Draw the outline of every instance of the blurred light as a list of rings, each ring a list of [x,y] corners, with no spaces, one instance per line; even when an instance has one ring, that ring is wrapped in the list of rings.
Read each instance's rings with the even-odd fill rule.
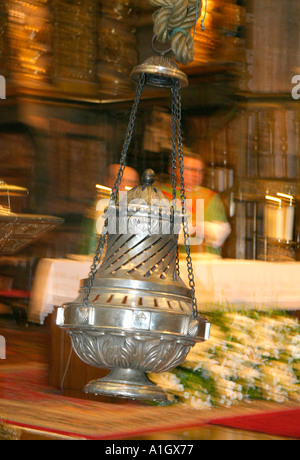
[[[96,184],[95,188],[96,187],[98,189],[106,191],[110,191],[113,190],[109,187],[104,186],[102,185]]]
[[[293,199],[295,198],[291,195],[282,193],[277,193],[277,196],[281,196],[280,197],[289,199],[291,201],[295,200]]]
[[[265,198],[267,200],[273,201],[279,203],[277,204],[281,204],[281,199],[268,195],[266,195]]]

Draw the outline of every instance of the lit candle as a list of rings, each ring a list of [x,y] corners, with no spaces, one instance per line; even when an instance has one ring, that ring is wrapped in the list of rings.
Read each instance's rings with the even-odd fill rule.
[[[266,220],[267,232],[266,230],[267,237],[276,239],[281,240],[285,238],[285,224],[284,226],[285,218],[284,220],[285,215],[284,210],[282,207],[282,203],[281,199],[272,196],[266,195],[266,200],[268,200],[266,216]]]
[[[295,208],[293,204],[294,198],[292,195],[290,195],[282,193],[277,193],[277,197],[278,196],[284,199],[285,199],[285,222],[284,235],[284,239],[287,241],[291,241],[293,240],[294,230]]]
[[[285,239],[288,241],[293,241],[294,229],[294,224],[295,210],[294,206],[290,205],[286,207],[286,215],[285,234]]]
[[[284,210],[281,205],[279,205],[279,206],[276,210],[276,239],[280,240],[285,239],[285,227],[284,223],[285,219],[284,220],[285,214]]]
[[[276,237],[275,232],[276,234],[276,211],[274,206],[269,204],[267,204],[265,210],[266,208],[266,219],[265,224],[266,236],[269,238],[274,238]]]

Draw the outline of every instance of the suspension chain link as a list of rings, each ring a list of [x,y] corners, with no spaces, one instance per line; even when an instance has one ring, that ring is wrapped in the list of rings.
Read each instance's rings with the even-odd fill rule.
[[[175,212],[177,209],[176,193],[177,185],[177,126],[176,119],[177,119],[176,115],[177,111],[176,102],[174,97],[172,97],[171,104],[171,126],[172,148],[172,209],[175,223]],[[178,249],[177,247],[176,260],[176,269],[178,276],[180,276],[179,257]]]
[[[172,94],[172,107],[175,107],[174,113],[172,112],[172,118],[175,117],[171,124],[175,123],[177,132],[177,151],[180,174],[180,188],[181,206],[183,217],[182,217],[184,237],[184,245],[185,243],[187,258],[186,256],[188,274],[189,284],[192,295],[192,300],[193,316],[195,319],[198,315],[197,300],[195,294],[195,283],[192,262],[190,248],[189,230],[186,206],[186,198],[184,180],[183,146],[181,127],[181,97],[180,92],[181,86],[179,80],[173,79],[171,90]]]
[[[138,83],[136,90],[136,94],[130,115],[125,138],[121,153],[119,169],[110,196],[109,206],[116,204],[120,185],[126,165],[126,161],[128,149],[131,142],[132,137],[135,125],[137,111],[145,83],[145,74],[142,74]],[[107,220],[106,220],[101,233],[100,237],[99,237],[95,254],[90,270],[86,287],[86,292],[83,301],[84,306],[88,306],[90,292],[103,252],[106,240],[107,232]]]
[[[130,145],[135,125],[137,111],[141,97],[143,89],[145,85],[146,77],[144,73],[142,73],[136,89],[136,94],[132,108],[127,129],[125,138],[121,154],[120,163],[119,169],[117,175],[111,194],[111,200],[116,203],[120,185],[126,165],[126,159],[129,146]]]

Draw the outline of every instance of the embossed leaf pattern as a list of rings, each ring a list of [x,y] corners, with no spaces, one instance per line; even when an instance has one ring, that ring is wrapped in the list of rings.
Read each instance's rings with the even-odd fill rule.
[[[171,369],[181,363],[185,358],[193,343],[187,340],[180,340],[174,337],[156,336],[148,334],[147,337],[142,337],[132,334],[118,334],[107,332],[96,333],[91,331],[70,331],[73,347],[78,356],[85,362],[93,366],[107,368],[124,368],[139,369],[148,372],[164,372]]]
[[[97,355],[95,355],[95,347],[92,339],[88,337],[83,333],[79,332],[69,331],[70,336],[72,341],[73,348],[80,359],[86,363],[96,367],[102,367],[99,364],[99,360]]]

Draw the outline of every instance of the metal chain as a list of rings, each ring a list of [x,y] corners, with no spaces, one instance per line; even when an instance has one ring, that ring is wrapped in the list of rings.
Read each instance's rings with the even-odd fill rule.
[[[181,86],[179,80],[175,79],[172,82],[171,93],[172,91],[172,108],[174,104],[175,109],[174,114],[172,110],[172,115],[176,124],[177,134],[177,150],[180,173],[180,189],[181,205],[183,217],[184,245],[185,243],[187,258],[186,256],[189,284],[192,295],[192,300],[193,316],[195,319],[198,315],[197,300],[195,294],[195,283],[192,262],[190,252],[189,230],[188,225],[186,205],[186,198],[184,180],[183,148],[183,145],[181,129],[181,97],[180,92]]]
[[[142,74],[138,83],[136,90],[136,94],[131,111],[127,128],[126,134],[121,153],[119,169],[110,196],[109,206],[116,204],[120,185],[126,165],[126,159],[129,146],[131,142],[132,136],[134,129],[137,111],[145,83],[145,74]],[[86,292],[83,301],[84,306],[88,306],[90,292],[103,252],[106,240],[107,232],[107,220],[106,220],[101,233],[100,237],[99,237],[95,254],[90,270],[86,287]]]
[[[119,188],[126,165],[126,158],[128,150],[131,140],[135,124],[136,116],[138,107],[142,93],[145,83],[146,77],[144,73],[141,76],[136,89],[136,94],[132,108],[130,116],[126,134],[121,154],[119,170],[118,171],[116,180],[112,189],[111,195],[111,199],[116,203]]]
[[[177,129],[176,116],[177,110],[175,98],[172,97],[171,106],[171,121],[172,143],[172,205],[176,210],[176,197],[177,177]]]
[[[172,144],[172,206],[174,218],[175,223],[175,212],[177,209],[177,203],[176,199],[177,193],[176,194],[177,182],[177,121],[176,123],[177,116],[177,112],[176,101],[174,97],[172,97],[171,104],[171,122]],[[180,276],[179,255],[178,249],[177,247],[176,260],[176,269],[178,276]]]

